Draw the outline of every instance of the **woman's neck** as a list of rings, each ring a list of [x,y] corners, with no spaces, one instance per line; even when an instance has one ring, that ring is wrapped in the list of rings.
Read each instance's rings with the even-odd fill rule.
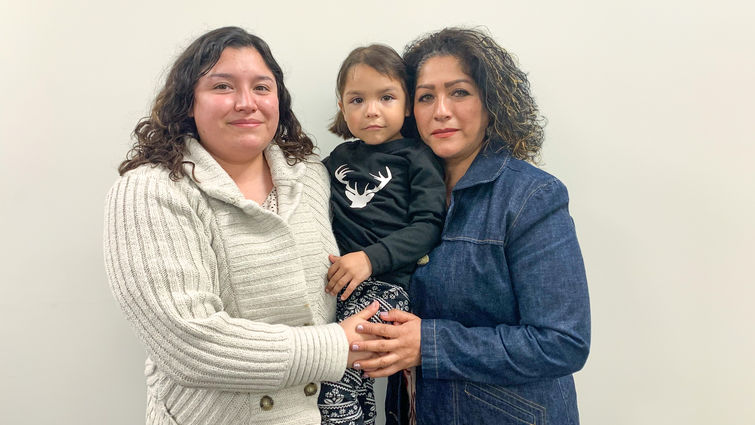
[[[263,203],[269,194],[273,187],[272,176],[264,154],[262,152],[250,161],[240,162],[231,162],[215,157],[220,166],[225,170],[236,184],[246,199],[253,200],[259,204]]]
[[[458,160],[445,160],[445,173],[446,195],[446,200],[447,206],[450,205],[451,199],[451,194],[453,189],[461,178],[462,178],[469,168],[479,152],[479,148],[473,154]]]

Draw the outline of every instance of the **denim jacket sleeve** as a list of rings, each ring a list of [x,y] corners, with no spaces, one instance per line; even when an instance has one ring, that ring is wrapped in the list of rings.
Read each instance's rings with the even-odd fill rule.
[[[505,230],[505,257],[500,260],[507,262],[510,277],[502,276],[502,281],[508,280],[517,299],[520,321],[515,324],[499,324],[494,327],[471,327],[452,320],[423,320],[421,332],[422,374],[427,379],[465,380],[498,385],[513,385],[567,375],[581,369],[588,355],[590,338],[590,316],[587,286],[583,262],[573,223],[568,211],[568,195],[565,186],[554,178],[534,187],[518,209],[514,206],[513,219]]]

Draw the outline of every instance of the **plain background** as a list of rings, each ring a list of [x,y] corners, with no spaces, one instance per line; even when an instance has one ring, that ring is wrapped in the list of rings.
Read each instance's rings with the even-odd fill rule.
[[[117,176],[115,169],[131,144],[130,132],[148,108],[172,61],[196,36],[220,26],[239,25],[266,39],[284,69],[296,113],[325,155],[339,142],[324,129],[335,110],[334,82],[340,62],[353,47],[381,41],[399,50],[418,35],[450,25],[485,25],[502,46],[516,54],[548,123],[542,167],[566,183],[586,264],[592,301],[593,345],[587,365],[576,377],[583,424],[666,424],[755,423],[755,346],[753,290],[755,184],[753,134],[755,58],[752,2],[715,1],[446,1],[186,2],[3,1],[0,16],[0,289],[0,424],[143,424],[145,390],[142,374],[144,351],[111,296],[104,273],[102,247],[104,195]]]

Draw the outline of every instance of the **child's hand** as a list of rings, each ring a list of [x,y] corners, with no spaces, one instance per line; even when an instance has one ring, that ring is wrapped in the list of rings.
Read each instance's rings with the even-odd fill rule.
[[[340,257],[329,254],[329,259],[332,264],[328,271],[328,283],[326,286],[325,291],[330,294],[336,296],[344,286],[348,285],[340,300],[346,300],[356,288],[360,284],[371,275],[372,271],[371,263],[367,255],[362,251],[356,251]]]

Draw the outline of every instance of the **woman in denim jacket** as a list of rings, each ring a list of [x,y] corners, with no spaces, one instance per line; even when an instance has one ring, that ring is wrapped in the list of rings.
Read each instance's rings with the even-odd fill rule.
[[[392,311],[382,317],[395,325],[363,323],[357,329],[386,339],[352,344],[352,349],[382,353],[375,358],[354,364],[371,377],[387,376],[416,365],[415,386],[416,423],[423,424],[575,424],[579,423],[573,373],[583,367],[589,351],[590,333],[589,301],[584,267],[568,205],[567,189],[558,179],[531,165],[538,157],[543,138],[542,122],[525,74],[515,64],[511,56],[489,36],[477,30],[448,28],[410,43],[404,56],[410,73],[409,87],[413,89],[414,114],[420,136],[445,163],[448,211],[441,244],[429,254],[429,262],[415,271],[410,290],[414,314]],[[389,423],[406,422],[394,401],[387,404]],[[396,376],[388,387],[395,400]]]

